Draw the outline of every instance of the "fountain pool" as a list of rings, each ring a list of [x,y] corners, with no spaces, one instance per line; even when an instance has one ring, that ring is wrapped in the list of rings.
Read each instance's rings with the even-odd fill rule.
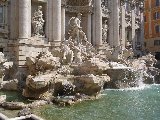
[[[160,113],[159,115],[160,109],[160,85],[150,85],[152,86],[147,86],[142,89],[136,88],[131,89],[115,90],[105,90],[102,95],[103,96],[101,99],[93,101],[89,101],[85,102],[69,107],[60,108],[55,106],[47,106],[42,109],[37,110],[34,112],[47,120],[159,120],[160,118]]]
[[[149,85],[151,86],[146,86],[142,88],[133,88],[116,90],[110,89],[105,90],[102,94],[102,98],[98,100],[92,101],[87,101],[68,107],[59,107],[52,105],[48,105],[41,108],[37,108],[37,109],[33,111],[36,115],[40,116],[46,120],[159,120],[160,118],[160,113],[159,115],[160,109],[160,85]],[[13,93],[9,94],[9,93],[6,94],[10,95],[9,99],[11,100],[15,99],[19,101],[17,95],[18,94]],[[6,111],[8,113],[8,114],[14,111]],[[0,92],[1,95],[4,92]],[[5,111],[1,112],[5,113]]]

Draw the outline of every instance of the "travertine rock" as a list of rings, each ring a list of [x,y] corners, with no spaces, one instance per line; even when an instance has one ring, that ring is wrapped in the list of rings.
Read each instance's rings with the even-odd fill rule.
[[[34,76],[29,75],[26,80],[26,86],[24,90],[23,88],[23,96],[31,98],[42,99],[48,99],[46,98],[51,96],[49,92],[48,91],[50,88],[54,79],[55,75],[56,74],[50,73],[52,74],[47,74],[43,75],[41,74],[37,76],[33,77]]]
[[[0,64],[2,64],[8,60],[6,59],[5,59],[4,55],[1,51],[0,53]]]
[[[111,81],[107,83],[106,83],[104,87],[107,88],[126,88],[133,87],[137,86],[137,84],[135,80],[136,78],[136,74],[132,69],[128,67],[129,68],[125,67],[127,68],[112,68],[105,71],[105,73],[109,75],[111,79]]]
[[[125,49],[121,52],[124,53],[122,55],[122,59],[125,60],[129,58],[133,58],[134,54],[132,49]]]
[[[2,78],[4,75],[5,69],[3,64],[7,61],[5,58],[3,53],[1,51],[0,54],[0,78],[2,82]]]
[[[48,102],[44,100],[37,100],[27,105],[29,108],[35,108],[40,107],[44,105],[48,104]]]
[[[6,95],[0,95],[0,104],[1,104],[6,101]]]
[[[140,60],[144,60],[146,62],[146,66],[149,67],[153,67],[154,63],[155,65],[157,61],[155,58],[156,57],[151,54],[147,54],[149,55],[143,56],[140,58],[138,59]]]
[[[102,90],[105,83],[110,81],[110,77],[106,75],[104,76],[95,76],[92,74],[87,74],[89,75],[84,75],[75,77],[74,80],[73,84],[77,87],[75,87],[75,92],[78,93],[80,93],[88,95],[97,95]]]
[[[4,102],[4,104],[3,102],[1,106],[6,109],[13,110],[19,110],[25,108],[27,106],[22,102]]]
[[[18,91],[18,80],[16,79],[8,81],[3,81],[1,84],[1,89],[4,90],[17,91]]]
[[[22,109],[22,110],[18,112],[18,116],[24,116],[32,114],[30,108],[26,108]]]
[[[103,71],[107,70],[109,67],[110,69],[109,64],[98,58],[92,58],[89,60],[87,60],[78,66],[76,66],[73,72],[74,75],[89,75],[87,74],[102,75],[103,73]]]
[[[62,96],[67,95],[65,96],[72,95],[75,93],[75,86],[71,81],[63,80],[59,80],[61,79],[57,80],[54,86],[54,95],[57,96]]]
[[[48,70],[52,70],[52,69],[60,66],[59,58],[57,57],[52,57],[54,56],[50,53],[52,52],[47,51],[45,52],[37,53],[36,55],[31,53],[30,56],[29,55],[26,59],[26,64],[28,68],[28,74],[31,75],[35,75],[40,72],[44,72]]]

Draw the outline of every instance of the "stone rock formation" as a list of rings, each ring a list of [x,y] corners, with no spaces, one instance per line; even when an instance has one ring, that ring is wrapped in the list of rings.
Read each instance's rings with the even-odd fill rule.
[[[43,72],[43,73],[47,71],[47,70],[51,70],[55,68],[60,66],[59,58],[57,57],[52,57],[54,56],[50,53],[52,52],[47,51],[45,52],[43,52],[35,54],[31,53],[30,56],[26,57],[26,64],[28,68],[28,73],[29,75],[33,75],[33,76],[39,73],[39,72]]]
[[[74,83],[75,87],[75,92],[78,93],[84,94],[87,95],[98,95],[103,88],[103,87],[105,83],[110,81],[110,77],[106,75],[107,76],[103,75],[105,76],[96,76],[92,74],[87,74],[89,75],[76,76],[74,79],[73,85]]]
[[[5,58],[3,53],[1,51],[0,54],[0,78],[2,82],[3,78],[2,78],[4,75],[5,69],[3,64],[7,61]]]
[[[107,63],[99,58],[89,58],[91,59],[87,60],[81,64],[77,66],[75,66],[73,73],[75,75],[86,75],[88,74],[101,75],[103,74],[103,71],[108,70],[106,69],[110,68],[108,63]]]
[[[3,90],[16,91],[18,91],[18,80],[16,79],[12,79],[14,80],[4,81],[0,84],[0,88]]]
[[[31,109],[29,108],[26,108],[22,109],[22,110],[18,112],[18,116],[22,116],[31,115],[32,113],[31,114]]]
[[[3,102],[1,105],[2,107],[10,110],[19,110],[25,108],[27,106],[22,102]]]
[[[6,101],[6,95],[0,95],[0,104],[1,104]]]
[[[30,98],[42,99],[46,99],[52,95],[47,91],[49,90],[53,80],[54,80],[54,74],[47,74],[43,75],[42,74],[35,76],[36,77],[29,75],[26,80],[26,85],[24,90],[23,88],[23,96]]]
[[[17,71],[15,70],[17,70],[15,64],[14,66],[13,62],[9,61],[8,62],[6,58],[5,58],[3,53],[1,51],[0,54],[0,83],[4,81],[7,81],[12,80],[9,82],[13,82],[15,80],[13,80],[15,77],[15,75]],[[8,83],[6,84],[9,85],[9,83],[7,82],[2,83],[4,84]],[[15,87],[12,88],[14,89],[10,88],[12,89],[10,90],[15,90]],[[9,91],[8,87],[5,89],[8,89]],[[2,86],[2,85],[1,83],[1,88]],[[14,86],[14,84],[12,85]]]
[[[48,102],[44,100],[35,100],[35,101],[27,105],[27,107],[33,109],[33,108],[37,108],[42,106],[48,104]]]

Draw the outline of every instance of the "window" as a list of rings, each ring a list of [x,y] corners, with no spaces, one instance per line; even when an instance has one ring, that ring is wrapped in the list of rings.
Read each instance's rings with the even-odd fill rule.
[[[156,25],[155,28],[156,33],[160,33],[160,25]]]
[[[160,0],[156,0],[156,6],[160,6]]]
[[[154,14],[154,18],[155,20],[160,18],[160,13],[159,12],[155,12]]]
[[[160,46],[160,40],[154,40],[154,46]]]
[[[0,1],[0,28],[3,29],[7,29],[5,30],[9,29],[7,27],[7,19],[6,21],[7,17],[6,14],[7,16],[8,7],[7,9],[8,3],[9,2],[3,2],[1,3]]]

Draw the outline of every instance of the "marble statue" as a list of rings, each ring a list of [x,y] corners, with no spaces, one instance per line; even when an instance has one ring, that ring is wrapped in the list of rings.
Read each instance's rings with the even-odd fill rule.
[[[70,47],[69,42],[66,40],[63,44],[62,42],[61,51],[63,55],[62,59],[65,60],[67,60],[68,63],[72,63],[73,61],[73,52]]]
[[[73,41],[75,45],[82,44],[83,40],[85,42],[87,42],[87,38],[85,33],[83,31],[81,25],[80,27],[81,19],[81,15],[83,14],[79,13],[78,13],[77,17],[72,17],[69,22],[70,29],[69,32],[69,36],[70,34],[69,40],[75,40]]]
[[[107,42],[108,34],[108,23],[107,25],[108,20],[105,20],[103,25],[102,28],[102,39],[104,43]]]
[[[42,6],[38,6],[38,10],[37,11],[36,10],[32,19],[33,32],[33,36],[41,36],[39,35],[43,36],[44,34],[43,28],[44,24],[45,20],[44,22],[42,10]]]

